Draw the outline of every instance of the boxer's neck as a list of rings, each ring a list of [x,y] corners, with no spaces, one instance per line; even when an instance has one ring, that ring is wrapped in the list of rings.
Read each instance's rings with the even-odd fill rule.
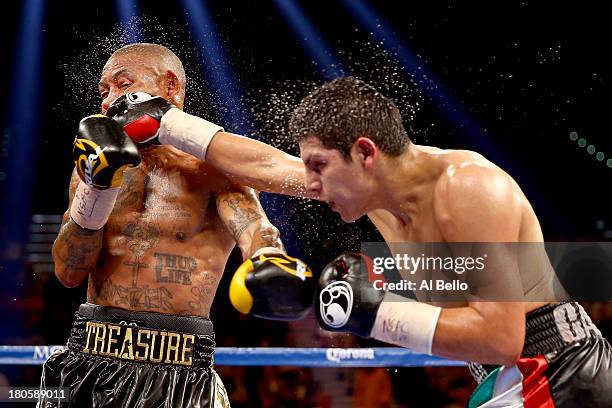
[[[406,222],[411,216],[419,212],[423,205],[430,202],[437,181],[448,165],[447,163],[438,157],[437,150],[426,146],[411,144],[407,150],[397,157],[385,157],[378,166],[376,177],[379,181],[377,190],[373,196],[380,197],[376,207],[384,209]]]

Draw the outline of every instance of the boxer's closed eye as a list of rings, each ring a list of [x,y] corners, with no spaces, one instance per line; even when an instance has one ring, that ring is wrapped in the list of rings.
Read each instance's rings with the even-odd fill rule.
[[[324,162],[316,162],[314,161],[310,163],[310,166],[311,170],[317,173],[320,173],[325,166],[327,164]]]

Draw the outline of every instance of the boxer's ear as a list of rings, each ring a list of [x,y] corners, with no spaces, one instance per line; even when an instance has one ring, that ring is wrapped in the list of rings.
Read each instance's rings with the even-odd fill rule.
[[[167,98],[166,99],[178,106],[182,104],[181,95],[184,95],[182,87],[177,75],[172,71],[167,69],[165,80],[165,90],[167,94]]]
[[[375,143],[370,139],[366,137],[359,137],[356,141],[353,146],[360,160],[363,164],[365,168],[370,168],[373,166],[375,158],[378,156],[378,149]]]

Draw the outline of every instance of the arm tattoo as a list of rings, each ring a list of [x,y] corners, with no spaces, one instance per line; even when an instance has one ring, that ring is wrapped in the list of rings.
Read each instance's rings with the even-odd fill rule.
[[[94,268],[97,262],[102,245],[103,231],[91,231],[83,229],[71,219],[69,219],[62,227],[54,244],[54,252],[66,268],[78,270],[90,270]]]
[[[225,210],[224,213],[231,213],[229,220],[225,221],[241,250],[244,256],[248,257],[257,250],[264,247],[271,247],[283,250],[283,245],[280,239],[280,232],[268,220],[254,193],[241,193],[237,194],[229,194],[221,199],[224,206],[229,207],[231,211]],[[250,234],[243,234],[249,229]]]
[[[240,195],[235,195],[232,197],[224,200],[227,204],[234,212],[233,216],[229,220],[228,225],[232,234],[237,241],[247,228],[254,222],[261,219],[262,215],[252,206],[255,201],[252,197]]]

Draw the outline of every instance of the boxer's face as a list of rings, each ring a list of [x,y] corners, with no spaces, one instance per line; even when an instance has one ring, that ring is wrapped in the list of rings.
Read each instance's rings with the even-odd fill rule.
[[[111,103],[117,98],[129,92],[145,92],[155,96],[159,96],[168,99],[167,90],[164,86],[164,76],[151,61],[144,57],[134,53],[127,54],[113,55],[107,62],[103,69],[98,87],[102,99],[101,108],[101,113],[105,114]]]
[[[331,149],[324,146],[317,137],[309,137],[299,142],[301,155],[306,169],[306,187],[308,191],[318,195],[318,199],[327,203],[333,211],[338,212],[345,222],[352,222],[364,215],[368,211],[365,207],[366,198],[369,192],[367,186],[365,170],[356,156],[350,162],[336,149]]]

